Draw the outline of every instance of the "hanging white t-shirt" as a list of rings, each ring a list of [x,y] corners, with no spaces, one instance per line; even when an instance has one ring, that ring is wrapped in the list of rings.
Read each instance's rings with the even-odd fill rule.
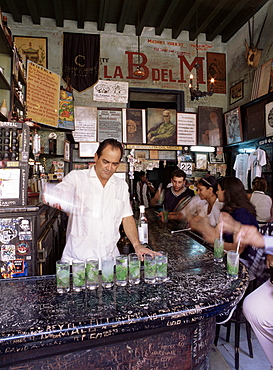
[[[247,153],[237,154],[233,168],[236,171],[235,176],[237,178],[242,181],[243,185],[244,185],[245,189],[248,189],[248,180],[247,182],[248,177],[248,173],[249,167],[248,169],[249,161],[248,163],[249,157],[249,156]]]
[[[266,165],[266,155],[265,151],[259,148],[258,149],[249,155],[248,165],[248,169],[251,170],[251,184],[255,177],[260,177],[262,173],[262,166]]]

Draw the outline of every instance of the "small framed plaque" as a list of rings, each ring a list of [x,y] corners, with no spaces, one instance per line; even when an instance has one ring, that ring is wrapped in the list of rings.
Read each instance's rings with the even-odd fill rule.
[[[99,146],[99,142],[80,142],[79,145],[79,157],[94,157],[95,154]]]

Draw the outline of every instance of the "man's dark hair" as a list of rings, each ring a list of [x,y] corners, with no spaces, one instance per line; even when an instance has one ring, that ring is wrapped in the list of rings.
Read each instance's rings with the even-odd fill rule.
[[[174,177],[184,177],[182,178],[186,179],[186,174],[183,170],[179,169],[177,169],[173,171],[171,176],[172,180]]]
[[[115,139],[111,138],[108,139],[106,139],[102,142],[100,144],[96,152],[96,153],[99,159],[102,154],[102,151],[108,146],[110,146],[115,150],[119,149],[121,153],[120,161],[122,159],[123,155],[123,146],[120,142]]]

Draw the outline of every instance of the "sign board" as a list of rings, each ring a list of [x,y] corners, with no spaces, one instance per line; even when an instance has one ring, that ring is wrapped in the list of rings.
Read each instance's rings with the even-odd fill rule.
[[[27,117],[36,122],[54,127],[58,127],[59,113],[60,78],[60,76],[41,66],[28,60],[27,87]]]

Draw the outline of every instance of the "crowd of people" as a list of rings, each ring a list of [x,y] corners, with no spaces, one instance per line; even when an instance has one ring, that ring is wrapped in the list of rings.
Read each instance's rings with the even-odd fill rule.
[[[247,266],[251,280],[258,279],[261,285],[244,299],[243,309],[246,317],[251,324],[273,368],[273,316],[271,310],[273,299],[273,287],[269,279],[269,268],[273,266],[273,236],[262,235],[258,228],[272,220],[272,199],[266,194],[267,188],[265,179],[258,177],[254,178],[252,195],[247,194],[243,184],[238,178],[229,176],[217,179],[213,176],[205,176],[196,183],[196,194],[189,186],[185,172],[180,169],[175,169],[172,174],[169,185],[164,190],[161,186],[156,190],[152,183],[148,180],[145,172],[141,172],[136,187],[139,203],[147,207],[157,207],[158,217],[167,222],[163,216],[164,211],[168,211],[168,219],[182,221],[206,240],[211,243],[223,233],[224,246],[225,250],[235,250],[240,241],[240,260]],[[123,147],[117,140],[107,139],[100,144],[95,156],[95,166],[87,170],[73,171],[64,177],[63,181],[54,187],[54,197],[45,191],[43,197],[44,202],[54,207],[65,211],[64,207],[69,204],[69,212],[66,243],[62,258],[71,261],[76,258],[80,260],[94,257],[115,256],[119,254],[117,243],[119,239],[119,228],[121,224],[137,254],[143,259],[144,253],[154,256],[158,254],[140,243],[132,209],[130,204],[128,187],[126,182],[117,177],[115,173],[123,155]]]
[[[248,269],[250,280],[258,280],[257,288],[243,300],[243,309],[245,316],[250,323],[273,369],[273,317],[272,313],[273,295],[273,286],[269,279],[269,269],[273,267],[273,236],[263,235],[259,230],[264,225],[268,225],[272,220],[272,198],[266,194],[267,188],[267,181],[261,177],[254,178],[252,184],[252,193],[248,195],[242,182],[236,177],[228,176],[217,179],[213,176],[206,176],[197,181],[197,196],[188,190],[186,176],[181,170],[177,170],[172,173],[171,186],[165,190],[159,189],[151,200],[150,206],[161,205],[170,210],[169,219],[186,221],[188,227],[199,234],[207,241],[211,243],[220,236],[220,232],[223,232],[224,246],[225,250],[236,250],[239,242],[239,249],[240,259]],[[163,222],[163,217],[160,212],[159,215]],[[178,203],[182,205],[178,210]]]

